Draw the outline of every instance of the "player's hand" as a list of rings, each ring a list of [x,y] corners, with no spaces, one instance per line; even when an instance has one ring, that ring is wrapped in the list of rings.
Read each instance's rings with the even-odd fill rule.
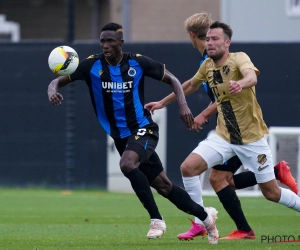
[[[229,90],[230,94],[236,94],[242,91],[242,88],[241,84],[237,81],[233,81],[232,79],[229,83]]]
[[[63,96],[59,93],[57,92],[53,92],[55,93],[48,93],[48,98],[51,104],[55,106],[60,105],[63,99]]]
[[[194,122],[194,118],[187,104],[185,103],[183,104],[179,104],[179,108],[180,118],[185,124],[188,129],[191,130]]]
[[[209,122],[209,118],[205,117],[201,112],[197,117],[194,118],[194,123],[192,127],[192,130],[196,132],[199,132],[202,128],[203,130],[202,126],[203,124],[207,124]]]
[[[153,114],[154,114],[154,110],[161,109],[165,106],[163,105],[159,102],[151,102],[149,103],[148,103],[143,107],[152,113]]]

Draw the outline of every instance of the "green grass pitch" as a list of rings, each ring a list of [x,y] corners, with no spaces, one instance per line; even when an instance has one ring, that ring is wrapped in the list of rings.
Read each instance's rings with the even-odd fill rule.
[[[8,249],[37,250],[98,249],[153,250],[158,249],[162,250],[225,249],[240,249],[244,250],[263,249],[269,250],[278,249],[300,249],[300,243],[294,242],[271,244],[262,241],[262,237],[293,236],[298,240],[300,233],[300,214],[281,205],[269,202],[262,198],[240,198],[245,213],[249,222],[257,236],[255,240],[219,241],[219,245],[209,245],[206,238],[196,238],[192,241],[179,241],[176,237],[178,233],[182,233],[190,227],[190,223],[188,219],[193,217],[180,211],[167,200],[156,194],[155,197],[161,213],[165,218],[167,225],[167,233],[160,239],[147,241],[146,236],[150,221],[146,212],[134,194],[109,193],[102,191],[88,191],[76,190],[67,195],[58,190],[22,189],[0,189],[0,250]],[[216,197],[204,197],[205,206],[214,206],[219,211],[217,225],[221,238],[236,228]]]

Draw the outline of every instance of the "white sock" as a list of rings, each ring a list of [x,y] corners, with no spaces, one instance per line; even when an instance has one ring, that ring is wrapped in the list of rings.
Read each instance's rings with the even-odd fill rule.
[[[280,199],[278,203],[282,204],[290,208],[299,212],[300,212],[300,197],[290,190],[289,189],[281,188],[281,195]]]
[[[203,207],[204,207],[203,203],[202,194],[202,187],[200,181],[200,176],[194,176],[192,177],[182,177],[184,186],[186,191],[190,196],[192,200]],[[203,225],[203,223],[199,218],[195,217],[195,221],[198,225],[199,224]]]

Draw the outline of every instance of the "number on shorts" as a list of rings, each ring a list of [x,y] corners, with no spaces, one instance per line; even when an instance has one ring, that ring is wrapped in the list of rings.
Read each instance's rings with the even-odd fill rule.
[[[142,128],[138,130],[137,135],[142,136],[144,136],[145,135],[147,130],[144,128]]]

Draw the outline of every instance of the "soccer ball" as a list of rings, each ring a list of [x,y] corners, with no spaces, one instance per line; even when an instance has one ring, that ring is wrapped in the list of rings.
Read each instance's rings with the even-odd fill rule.
[[[79,62],[79,58],[77,52],[72,48],[68,46],[59,46],[52,50],[49,56],[48,60],[48,64],[52,72],[58,75],[63,76],[67,76],[71,74],[77,69]]]

